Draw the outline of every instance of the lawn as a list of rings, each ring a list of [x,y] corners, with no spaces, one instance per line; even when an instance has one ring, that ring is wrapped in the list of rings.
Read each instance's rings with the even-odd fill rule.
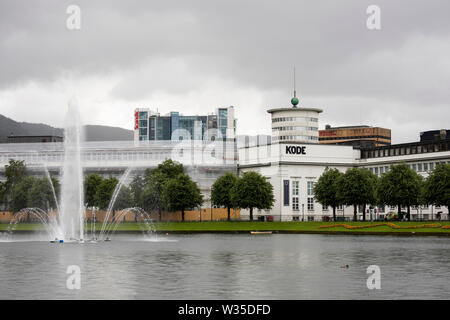
[[[175,222],[169,223],[163,222],[154,224],[155,229],[159,232],[238,232],[261,231],[271,231],[283,233],[370,233],[406,234],[410,233],[421,234],[443,234],[450,235],[450,222],[446,221],[440,222],[394,222],[395,226],[406,227],[411,227],[423,225],[434,225],[439,224],[435,227],[426,227],[406,229],[395,229],[388,226],[377,226],[360,229],[347,229],[341,226],[330,228],[323,228],[323,226],[342,225],[340,222],[258,222]],[[116,231],[131,232],[140,232],[142,226],[137,223],[131,223],[120,223]],[[20,231],[44,230],[44,226],[40,224],[21,223],[16,226],[15,230]],[[365,226],[378,224],[378,222],[346,222],[345,224],[349,226]],[[10,224],[0,224],[0,231],[4,231],[8,230]],[[101,223],[94,226],[98,232],[101,228]],[[92,229],[92,225],[88,224],[87,228],[88,232]],[[443,229],[442,226],[448,226],[449,229]]]

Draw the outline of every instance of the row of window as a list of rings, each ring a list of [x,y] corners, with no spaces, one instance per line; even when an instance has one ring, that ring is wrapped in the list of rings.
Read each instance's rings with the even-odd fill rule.
[[[366,135],[364,136],[340,136],[342,137],[332,136],[330,137],[320,136],[320,140],[322,141],[337,140],[350,140],[354,139],[358,140],[363,139],[382,139],[389,140],[390,142],[391,138],[390,137],[377,135]]]
[[[301,130],[314,131],[318,131],[318,127],[314,127],[296,126],[284,126],[282,127],[273,127],[272,130],[275,131],[286,131]]]
[[[318,141],[318,137],[312,136],[293,135],[287,135],[289,136],[273,136],[272,139],[274,141],[280,141],[284,140],[293,141],[309,141],[316,142]]]
[[[450,161],[444,162],[446,161],[443,161],[439,162],[429,162],[423,163],[411,164],[410,166],[414,171],[419,172],[428,172],[434,170],[435,166],[436,166],[441,163],[446,164],[444,163],[450,164]],[[382,166],[380,167],[373,167],[369,168],[370,171],[375,174],[383,174],[389,172],[390,168],[390,166]]]
[[[285,122],[292,121],[290,122],[297,121],[305,121],[318,122],[318,118],[308,117],[276,117],[278,118],[273,118],[272,121],[273,123],[280,122]]]
[[[294,211],[298,211],[300,210],[299,203],[299,189],[300,181],[296,180],[292,181],[292,210]],[[314,211],[314,199],[313,195],[314,181],[307,181],[307,210],[310,211]]]
[[[406,146],[397,146],[383,147],[382,149],[370,150],[366,150],[362,152],[362,158],[374,158],[381,157],[394,156],[414,154],[418,154],[431,152],[435,152],[446,151],[450,150],[450,141],[446,141],[438,143],[438,142],[431,144],[418,145]]]
[[[89,161],[114,160],[141,160],[160,159],[164,159],[172,154],[168,152],[115,152],[113,153],[87,153],[81,155],[82,160]],[[6,163],[10,160],[8,159],[23,160],[26,162],[56,162],[63,161],[64,157],[64,153],[41,154],[37,153],[35,154],[14,154],[0,155],[0,163]]]

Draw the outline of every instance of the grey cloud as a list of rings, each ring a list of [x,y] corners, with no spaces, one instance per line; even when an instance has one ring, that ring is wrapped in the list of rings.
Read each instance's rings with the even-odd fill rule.
[[[159,92],[181,96],[200,90],[210,81],[220,79],[236,88],[255,88],[268,100],[259,110],[271,105],[287,103],[292,90],[292,66],[297,65],[297,88],[302,101],[322,105],[339,123],[341,117],[347,117],[349,122],[358,122],[354,106],[344,114],[336,114],[333,108],[357,98],[366,110],[375,100],[381,113],[390,113],[395,103],[400,110],[393,123],[401,122],[401,113],[422,113],[421,106],[426,105],[428,111],[442,113],[444,118],[450,116],[447,102],[450,98],[448,87],[450,71],[450,18],[450,2],[445,0],[417,1],[362,0],[280,1],[255,0],[251,1],[200,1],[75,1],[82,9],[82,30],[69,32],[65,27],[66,7],[74,1],[5,1],[0,2],[0,90],[10,90],[30,82],[52,83],[66,74],[73,74],[79,79],[92,75],[118,75],[121,79],[109,93],[111,98],[126,101],[142,101]],[[366,27],[366,9],[371,3],[381,6],[382,31],[369,31]],[[279,94],[269,98],[266,92],[286,92],[287,98],[279,102]],[[423,126],[433,126],[433,118],[427,119]],[[244,126],[250,123],[243,119],[239,123]],[[411,137],[412,134],[401,133],[401,137]]]

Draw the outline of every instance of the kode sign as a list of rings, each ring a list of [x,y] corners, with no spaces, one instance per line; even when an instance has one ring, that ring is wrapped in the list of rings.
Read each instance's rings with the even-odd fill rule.
[[[286,154],[301,155],[306,155],[306,147],[304,146],[286,146]]]

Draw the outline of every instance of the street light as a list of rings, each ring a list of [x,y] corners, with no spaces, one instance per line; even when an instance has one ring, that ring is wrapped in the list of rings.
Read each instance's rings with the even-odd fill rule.
[[[304,221],[304,203],[302,203],[302,221]]]

